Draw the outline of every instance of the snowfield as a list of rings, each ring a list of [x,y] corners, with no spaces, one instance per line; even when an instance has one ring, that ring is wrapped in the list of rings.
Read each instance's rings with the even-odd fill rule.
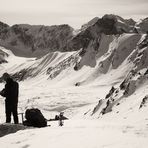
[[[7,62],[0,64],[0,77],[5,71],[11,74],[20,81],[19,105],[18,109],[19,113],[24,112],[28,108],[39,108],[47,119],[53,118],[62,111],[69,120],[64,121],[64,126],[60,127],[57,121],[48,122],[49,127],[41,128],[25,127],[21,125],[3,124],[5,120],[4,98],[0,96],[0,144],[2,148],[38,148],[42,147],[59,148],[148,148],[148,101],[147,97],[148,87],[147,65],[148,55],[147,53],[148,49],[145,45],[141,47],[137,47],[142,41],[140,40],[142,35],[130,34],[124,34],[120,36],[110,36],[102,35],[102,40],[97,54],[90,44],[83,57],[78,55],[81,51],[68,52],[60,53],[61,52],[50,53],[39,59],[31,58],[24,58],[15,56],[11,51],[1,47],[0,48],[3,57]],[[0,90],[4,87],[4,83],[0,83]],[[113,92],[111,91],[112,85],[115,88]],[[18,117],[21,123],[21,116]],[[75,66],[77,70],[73,70]],[[105,110],[104,114],[101,112]]]
[[[125,125],[121,123],[111,123],[113,122],[108,123],[97,120],[68,120],[70,121],[66,121],[64,126],[63,127],[59,127],[57,123],[52,123],[50,127],[35,129],[29,129],[23,130],[13,134],[10,134],[6,136],[0,138],[0,145],[4,148],[10,147],[15,148],[36,148],[44,147],[59,148],[59,147],[66,148],[70,148],[68,147],[75,148],[126,148],[124,147],[133,148],[146,148],[148,144],[147,135],[148,137],[148,131],[147,133],[148,126],[144,129],[139,128],[141,127],[129,125]]]

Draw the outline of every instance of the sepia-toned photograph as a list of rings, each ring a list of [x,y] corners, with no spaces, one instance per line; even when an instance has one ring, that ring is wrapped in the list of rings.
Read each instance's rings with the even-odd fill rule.
[[[0,147],[3,148],[148,148],[148,0],[0,0]]]

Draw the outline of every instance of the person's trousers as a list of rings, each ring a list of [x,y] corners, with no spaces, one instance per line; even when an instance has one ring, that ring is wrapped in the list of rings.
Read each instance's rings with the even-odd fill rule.
[[[13,115],[14,123],[17,124],[19,123],[18,118],[17,105],[18,107],[17,103],[14,103],[6,101],[5,103],[6,113],[6,123],[10,123],[11,121],[11,113]]]

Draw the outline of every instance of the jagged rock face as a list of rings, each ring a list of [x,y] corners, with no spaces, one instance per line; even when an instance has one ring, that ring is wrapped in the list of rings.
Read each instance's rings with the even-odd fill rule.
[[[65,46],[66,46],[67,42],[72,36],[73,29],[69,26],[68,25],[50,26],[40,26],[22,25],[15,25],[11,27],[5,27],[3,30],[1,27],[0,36],[1,41],[0,42],[1,46],[4,46],[11,49],[16,55],[23,56],[41,56],[51,51],[58,51],[64,50]]]
[[[135,66],[134,67],[134,71],[136,71],[136,72],[144,68],[147,68],[148,64],[148,34],[145,35],[144,34],[141,40],[138,45],[137,49],[133,52],[133,57],[131,58],[135,57],[134,58],[133,62]]]
[[[116,29],[115,24],[116,23],[114,19],[105,17],[104,17],[98,21],[97,24],[100,29],[100,32],[104,32],[103,33],[108,35],[111,34],[117,34],[118,33]]]
[[[134,73],[131,71],[124,81],[121,84],[118,88],[116,88],[112,87],[108,94],[106,95],[105,99],[101,99],[95,107],[91,112],[91,115],[97,114],[98,115],[103,115],[112,111],[116,106],[120,105],[121,102],[127,97],[133,94],[139,86],[146,82],[148,77],[146,76],[148,75],[138,73]],[[143,98],[139,108],[141,108],[147,104],[148,96],[147,96]]]
[[[137,25],[135,25],[138,32],[139,33],[144,33],[148,32],[148,18],[146,18],[142,20],[139,22],[135,24]]]
[[[81,30],[84,30],[90,26],[94,25],[99,19],[100,18],[96,17],[94,18],[87,23],[83,25],[82,24]]]
[[[95,21],[94,21],[90,23],[90,22],[86,25],[84,25],[81,29],[79,34],[78,34],[74,37],[72,39],[69,43],[69,47],[71,47],[75,49],[75,47],[79,49],[82,48],[87,48],[91,41],[94,40],[98,39],[102,33],[107,34],[105,35],[117,34],[117,33],[116,29],[114,25],[115,25],[115,21],[113,19],[107,18],[103,18],[101,19],[95,19]],[[79,45],[79,47],[75,46],[73,45]]]
[[[111,26],[110,25],[110,30],[114,32],[111,33],[115,34],[119,34],[132,32],[133,28],[135,24],[134,20],[130,19],[123,19],[122,17],[115,15],[105,15],[101,18],[104,20],[111,20],[109,21],[113,20],[111,21],[115,23]]]
[[[67,47],[67,49],[75,50],[79,50],[81,48],[87,48],[91,41],[98,39],[102,33],[106,35],[113,35],[126,33],[133,32],[135,23],[132,19],[126,20],[118,16],[112,15],[106,15],[101,18],[96,17],[90,21],[86,24],[83,25],[79,31],[79,33],[74,36],[71,40],[69,40]]]
[[[148,95],[146,96],[142,99],[141,105],[140,103],[139,109],[147,105],[148,101]]]
[[[131,26],[135,26],[136,22],[132,19],[131,18],[129,19],[125,19],[126,24]]]
[[[95,25],[97,23],[100,28],[104,34],[121,34],[126,32],[129,33],[127,32],[132,32],[132,30],[133,30],[136,23],[133,19],[123,19],[122,17],[115,15],[111,15],[113,14],[109,15],[107,15],[109,14],[105,15],[101,18],[96,17],[94,18],[86,24],[83,25],[81,29],[82,30],[89,28],[91,26]]]
[[[8,57],[8,54],[4,52],[1,50],[0,51],[0,64],[5,63],[7,63],[7,60],[4,58]]]
[[[110,68],[113,69],[117,69],[126,59],[133,51],[136,47],[139,40],[140,40],[141,36],[137,34],[122,34],[124,35],[117,36],[111,39],[110,38],[108,44],[107,42],[105,43],[109,45],[108,46],[106,52],[105,54],[104,52],[103,58],[99,61],[98,66],[98,71],[102,73],[106,74]],[[100,51],[101,47],[99,47],[97,55],[98,56],[100,57],[102,54]],[[107,36],[106,41],[108,37],[109,36]]]

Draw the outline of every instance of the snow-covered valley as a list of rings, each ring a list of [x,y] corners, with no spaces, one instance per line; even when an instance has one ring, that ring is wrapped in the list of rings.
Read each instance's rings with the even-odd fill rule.
[[[48,121],[49,126],[44,128],[27,128],[21,125],[3,124],[0,127],[0,145],[4,148],[14,147],[17,148],[38,148],[43,147],[60,148],[58,147],[67,148],[137,148],[147,148],[148,144],[148,34],[126,33],[114,35],[107,35],[102,33],[97,36],[97,40],[91,40],[86,48],[82,48],[76,51],[58,52],[51,52],[40,58],[31,58],[15,56],[11,51],[3,47],[0,47],[0,90],[2,90],[4,86],[1,77],[4,72],[10,73],[13,78],[19,82],[19,99],[18,112],[20,113],[24,112],[28,108],[39,108],[47,119],[51,119],[61,112],[64,112],[64,115],[70,119],[65,121],[64,122],[64,126],[60,127],[57,121]],[[0,122],[5,123],[5,102],[3,97],[0,97]],[[19,119],[21,123],[21,115]]]

